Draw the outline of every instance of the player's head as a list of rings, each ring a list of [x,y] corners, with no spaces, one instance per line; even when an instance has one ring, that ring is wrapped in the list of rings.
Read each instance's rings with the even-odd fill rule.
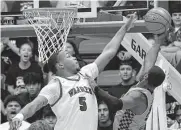
[[[103,101],[101,101],[97,104],[99,104],[98,107],[98,115],[99,123],[102,123],[103,124],[109,121],[110,119],[109,114],[109,110],[108,105]]]
[[[32,123],[28,129],[29,130],[52,130],[52,128],[48,125],[49,124],[44,121],[42,120],[37,120],[37,121]]]
[[[19,51],[20,57],[20,61],[25,62],[25,63],[29,62],[31,57],[32,57],[32,52],[33,48],[31,44],[27,42],[25,43],[23,43],[20,47]]]
[[[25,85],[28,92],[31,98],[32,97],[36,97],[40,91],[41,90],[42,82],[42,78],[40,74],[38,73],[32,72],[28,72],[30,73],[26,73],[23,78],[24,80]]]
[[[4,105],[7,113],[7,119],[10,120],[14,117],[15,117],[16,114],[20,112],[18,111],[20,111],[22,107],[22,103],[19,98],[15,95],[10,95],[6,97],[4,101]]]
[[[51,109],[51,108],[48,104],[45,108],[44,106],[43,113],[43,120],[48,123],[51,128],[54,129],[54,127],[56,123],[57,119],[56,116]]]
[[[178,26],[176,27],[181,26],[181,4],[177,4],[179,5],[174,6],[171,11],[171,14],[174,26]]]
[[[158,66],[154,66],[149,70],[147,80],[148,78],[148,85],[154,88],[160,86],[163,82],[165,78],[165,74],[163,70],[159,67]]]
[[[75,74],[80,70],[79,64],[76,58],[71,56],[67,51],[62,50],[62,51],[55,53],[49,58],[48,63],[45,65],[44,70],[46,72],[51,71],[52,73],[60,75],[64,75],[64,73]]]
[[[125,60],[120,62],[119,71],[120,71],[119,74],[121,78],[122,81],[127,82],[132,79],[134,72],[132,65],[132,61],[130,60]]]

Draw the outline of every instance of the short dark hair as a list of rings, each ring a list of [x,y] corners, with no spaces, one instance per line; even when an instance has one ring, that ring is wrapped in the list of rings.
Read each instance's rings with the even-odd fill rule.
[[[102,104],[106,104],[108,106],[104,100],[99,100],[98,103],[98,105]]]
[[[51,128],[48,123],[47,123],[43,120],[37,120],[37,121],[32,123],[28,129],[29,130],[51,130]]]
[[[9,95],[5,98],[4,103],[5,109],[7,107],[8,103],[14,101],[18,102],[22,109],[23,105],[23,104],[17,95]]]
[[[26,44],[30,46],[32,50],[33,53],[33,48],[34,48],[32,43],[31,43],[27,41],[28,42],[24,42],[24,43],[20,45],[20,50],[22,47],[22,46]]]
[[[120,67],[120,66],[124,65],[128,65],[132,67],[133,69],[133,61],[131,60],[121,60],[120,62],[119,69]]]
[[[74,42],[70,40],[67,40],[67,43],[71,44],[73,48],[75,53],[74,57],[78,58],[77,59],[77,60],[81,59],[81,57],[79,53],[78,48]]]
[[[37,83],[42,84],[43,81],[41,80],[43,80],[41,75],[38,73],[33,72],[29,72],[25,74],[23,78],[24,79],[24,83],[27,85],[28,84],[36,84]]]
[[[52,110],[51,109],[50,105],[48,105],[44,107],[43,110],[43,116],[44,118],[48,116],[56,116]]]
[[[181,4],[176,4],[170,8],[172,9],[170,10],[171,14],[176,13],[181,13]]]

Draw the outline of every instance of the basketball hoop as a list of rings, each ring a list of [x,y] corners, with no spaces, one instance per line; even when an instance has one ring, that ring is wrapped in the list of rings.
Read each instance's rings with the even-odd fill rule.
[[[67,37],[69,33],[71,27],[77,14],[77,9],[75,8],[63,8],[59,9],[55,8],[32,8],[34,9],[29,9],[23,10],[23,14],[25,17],[33,27],[37,36],[38,42],[39,61],[43,63],[47,62],[53,53],[54,55],[54,53],[62,50],[67,40]]]

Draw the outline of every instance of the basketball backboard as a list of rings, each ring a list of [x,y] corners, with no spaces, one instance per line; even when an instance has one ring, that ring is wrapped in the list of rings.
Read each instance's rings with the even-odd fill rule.
[[[150,1],[146,0],[138,1],[122,1],[123,3],[117,3],[121,1],[122,0],[113,1],[111,0],[89,0],[79,1],[81,0],[63,1],[59,0],[59,2],[65,2],[63,7],[78,7],[78,17],[82,18],[86,18],[86,19],[83,23],[81,22],[74,24],[73,28],[71,32],[72,33],[77,35],[86,34],[92,34],[96,35],[100,33],[115,33],[119,27],[123,25],[125,23],[124,22],[120,15],[116,15],[118,14],[122,14],[122,10],[123,12],[123,16],[126,12],[130,13],[130,11],[138,11],[141,17],[145,14],[150,7]],[[61,8],[62,5],[56,1],[45,1],[40,0],[24,1],[17,1],[14,0],[10,1],[5,1],[8,3],[12,2],[8,12],[1,12],[1,24],[5,26],[1,26],[1,32],[2,36],[9,36],[13,37],[22,36],[35,36],[35,34],[31,26],[24,22],[24,18],[22,14],[22,10],[28,8]],[[130,31],[132,32],[145,32],[149,31],[145,28],[144,20],[136,22],[136,27]],[[101,12],[106,12],[104,13],[99,13]],[[144,13],[141,12],[142,10]],[[19,33],[16,32],[18,31]]]

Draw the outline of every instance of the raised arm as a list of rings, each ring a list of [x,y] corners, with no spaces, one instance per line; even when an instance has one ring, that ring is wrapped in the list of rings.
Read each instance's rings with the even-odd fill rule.
[[[48,101],[45,97],[41,96],[39,96],[36,98],[30,103],[25,106],[12,120],[12,123],[10,124],[13,129],[17,129],[21,126],[21,122],[24,120],[25,120],[30,117],[34,115],[36,111],[37,111],[43,107],[43,106],[47,105]]]
[[[132,14],[128,20],[118,31],[112,39],[105,47],[102,53],[98,57],[95,61],[95,63],[96,63],[98,67],[99,73],[102,72],[102,71],[105,67],[116,54],[124,37],[127,31],[129,30],[136,19],[136,13]]]
[[[155,44],[153,44],[153,45],[148,52],[144,60],[142,67],[139,72],[137,76],[137,80],[139,81],[141,77],[147,73],[148,73],[148,72],[155,64],[158,56],[159,50],[160,52],[160,47],[162,43],[162,40],[165,35],[166,34],[162,34],[160,35],[155,35]]]

